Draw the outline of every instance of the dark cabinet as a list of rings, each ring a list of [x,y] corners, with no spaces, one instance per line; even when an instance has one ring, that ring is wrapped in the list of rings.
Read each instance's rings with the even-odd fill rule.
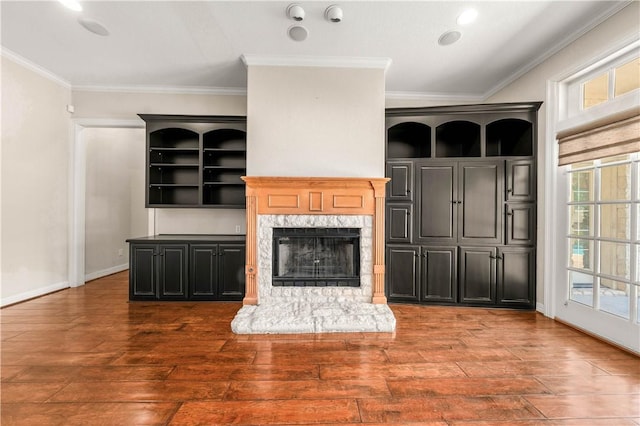
[[[387,200],[392,201],[411,201],[413,196],[413,163],[404,161],[390,161],[386,167],[386,175],[392,179],[387,184],[386,192]]]
[[[510,305],[514,307],[533,306],[534,298],[534,287],[535,250],[531,248],[493,247],[460,247],[460,302],[474,305],[483,304],[506,306]]]
[[[187,244],[132,244],[130,251],[130,299],[186,299],[187,295]]]
[[[425,301],[456,302],[457,298],[456,282],[457,276],[457,249],[452,247],[400,246],[387,246],[387,256],[389,267],[386,271],[387,286],[389,290],[389,297],[394,301],[420,302]]]
[[[385,215],[386,219],[386,229],[387,235],[386,237],[387,243],[411,243],[413,223],[413,217],[412,212],[413,208],[412,204],[406,203],[394,203],[386,205],[386,211]]]
[[[503,215],[502,208],[503,164],[493,160],[492,162],[422,162],[417,165],[418,177],[416,186],[419,196],[416,218],[416,241],[427,243],[457,243],[500,244],[502,237]]]
[[[147,180],[146,207],[200,207],[245,208],[244,182],[240,178],[246,174],[246,118],[233,116],[195,116],[139,114],[146,123],[147,153]]]
[[[245,249],[244,236],[197,236],[161,235],[127,240],[130,245],[130,300],[242,300],[244,293],[244,281]]]
[[[244,285],[245,245],[241,244],[191,244],[190,249],[190,257],[191,261],[190,272],[190,299],[217,300],[241,300],[244,293]]]
[[[389,301],[531,308],[535,307],[536,181],[536,134],[537,112],[541,103],[524,103],[387,109],[386,175],[391,181],[387,184],[386,207],[386,239],[387,247],[386,270]]]
[[[422,247],[421,258],[421,276],[422,300],[434,302],[456,302],[458,298],[457,293],[457,249],[454,247]]]

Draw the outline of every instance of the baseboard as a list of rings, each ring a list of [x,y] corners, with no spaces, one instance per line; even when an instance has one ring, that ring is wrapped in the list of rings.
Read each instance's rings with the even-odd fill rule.
[[[113,267],[94,272],[85,275],[85,282],[97,279],[106,276],[123,271],[129,269],[129,263],[118,265]]]
[[[4,307],[29,300],[35,298],[51,293],[65,289],[69,288],[70,286],[68,281],[55,284],[49,286],[36,289],[26,292],[0,299],[0,307]]]
[[[536,305],[536,311],[542,313],[544,316],[545,310],[545,308],[543,303],[537,302]]]

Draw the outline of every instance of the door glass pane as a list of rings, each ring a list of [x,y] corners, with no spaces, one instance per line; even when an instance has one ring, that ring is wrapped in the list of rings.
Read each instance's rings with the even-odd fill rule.
[[[599,288],[600,310],[625,318],[629,319],[630,288],[629,284],[607,279],[601,279]]]
[[[571,300],[590,306],[593,306],[593,276],[591,275],[573,271],[570,271],[570,296]]]
[[[575,202],[585,202],[594,200],[593,193],[593,169],[571,173],[571,190],[570,201]]]
[[[589,205],[574,205],[570,207],[570,233],[574,236],[593,236],[593,206]]]
[[[636,89],[640,88],[640,58],[637,58],[629,62],[616,68],[615,69],[615,86],[614,97],[616,97]]]
[[[600,244],[600,272],[606,275],[615,276],[623,278],[630,279],[630,244],[608,242],[602,241]]]
[[[583,95],[583,108],[585,109],[602,103],[608,101],[608,73],[607,73],[586,82],[583,87],[584,90]]]
[[[631,231],[631,204],[605,204],[600,206],[600,236],[604,238],[621,239],[629,240]]]
[[[619,164],[621,165],[603,167],[601,170],[600,199],[604,201],[625,200],[631,200],[631,164]]]
[[[589,270],[592,270],[593,242],[592,240],[580,239],[570,239],[570,250],[569,257],[570,267]]]

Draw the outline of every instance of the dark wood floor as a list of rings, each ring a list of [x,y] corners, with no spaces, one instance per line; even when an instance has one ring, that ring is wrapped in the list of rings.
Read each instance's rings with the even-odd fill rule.
[[[398,323],[396,334],[233,335],[229,325],[240,303],[129,303],[126,272],[0,310],[2,320],[1,425],[86,425],[341,424],[500,425],[640,425],[640,359],[532,312],[480,309],[391,305]]]

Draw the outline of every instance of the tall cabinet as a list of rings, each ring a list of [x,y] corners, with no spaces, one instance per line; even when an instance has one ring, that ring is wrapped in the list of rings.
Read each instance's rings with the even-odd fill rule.
[[[541,103],[529,103],[386,109],[386,175],[391,179],[388,183],[386,205],[386,286],[389,300],[395,302],[427,303],[526,308],[535,307],[536,149],[537,112]]]

